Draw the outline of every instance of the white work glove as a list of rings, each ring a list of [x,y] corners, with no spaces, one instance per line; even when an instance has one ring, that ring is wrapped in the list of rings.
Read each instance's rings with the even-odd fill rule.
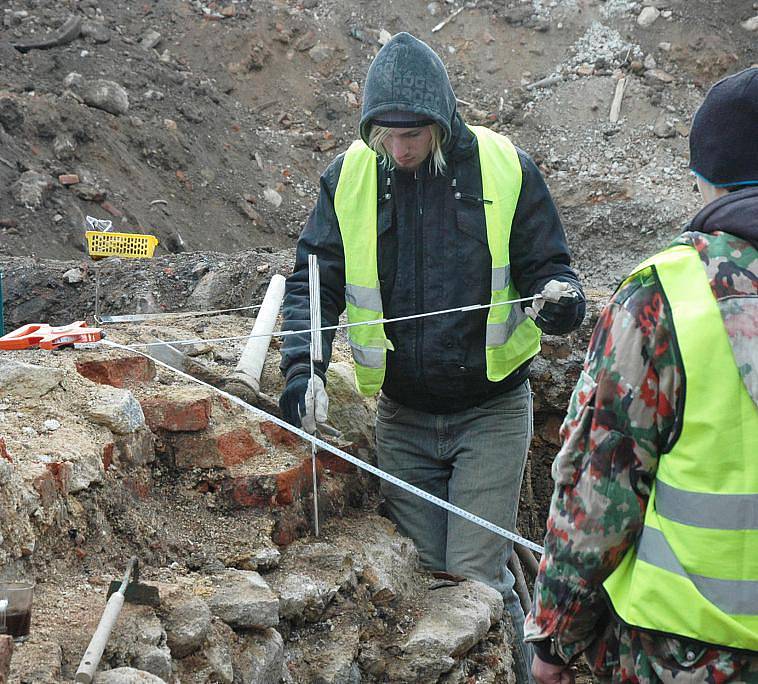
[[[309,379],[304,399],[304,409],[298,405],[302,429],[310,434],[314,434],[317,428],[326,423],[329,403],[324,383],[320,376],[314,375],[313,381]]]
[[[539,298],[534,299],[531,306],[525,307],[525,313],[534,320],[537,325],[545,332],[549,334],[562,334],[571,330],[577,315],[577,304],[579,300],[579,293],[570,283],[553,279],[549,281],[544,287]]]

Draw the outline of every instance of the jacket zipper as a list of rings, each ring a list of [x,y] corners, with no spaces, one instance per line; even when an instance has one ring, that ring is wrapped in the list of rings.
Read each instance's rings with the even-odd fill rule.
[[[424,312],[424,289],[423,266],[423,190],[422,180],[417,170],[413,173],[416,184],[416,193],[417,211],[415,217],[415,262],[416,274],[415,283],[417,311]],[[422,346],[423,330],[423,318],[418,318],[416,322],[416,371],[417,383],[421,382],[423,374],[422,370],[423,366]]]

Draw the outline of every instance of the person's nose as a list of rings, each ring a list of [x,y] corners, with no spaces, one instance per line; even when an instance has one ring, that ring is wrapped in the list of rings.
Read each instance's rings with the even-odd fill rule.
[[[401,139],[396,139],[391,141],[391,152],[393,157],[397,159],[406,156],[407,146],[406,142]]]

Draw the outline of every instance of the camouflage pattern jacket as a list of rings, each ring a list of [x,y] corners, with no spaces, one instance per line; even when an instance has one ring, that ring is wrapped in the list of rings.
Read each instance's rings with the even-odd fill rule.
[[[682,369],[673,342],[671,319],[666,312],[662,290],[656,279],[633,278],[618,290],[599,318],[561,433],[562,447],[553,465],[554,492],[548,519],[545,552],[535,586],[533,607],[525,626],[526,641],[533,641],[538,655],[551,663],[569,662],[583,652],[598,679],[616,682],[758,682],[758,655],[741,654],[671,637],[656,636],[620,623],[609,611],[601,585],[635,541],[641,528],[660,453],[664,453],[683,403]],[[732,193],[706,206],[675,243],[693,245],[700,254],[718,304],[743,381],[757,405],[758,401],[758,187]]]

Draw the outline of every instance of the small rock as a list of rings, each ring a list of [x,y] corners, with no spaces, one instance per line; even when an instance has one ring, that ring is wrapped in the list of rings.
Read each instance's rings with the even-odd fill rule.
[[[653,131],[657,138],[671,138],[676,136],[676,129],[672,123],[666,119],[665,115],[661,114],[657,119],[654,125]]]
[[[743,22],[739,25],[745,30],[752,32],[758,30],[758,15]]]
[[[317,63],[322,63],[328,60],[333,56],[334,49],[318,41],[308,52],[309,56]]]
[[[392,36],[390,32],[385,29],[381,29],[379,33],[378,41],[380,45],[384,45],[391,40]]]
[[[275,208],[278,208],[282,203],[283,199],[279,192],[278,192],[272,188],[265,188],[263,193],[264,195],[264,199]]]
[[[64,85],[77,95],[89,106],[106,111],[117,116],[124,114],[129,110],[128,92],[120,85],[112,81],[101,79],[88,81],[80,74],[72,71],[64,80]]]
[[[87,183],[79,183],[72,187],[72,189],[79,198],[86,201],[97,202],[101,202],[105,200],[108,194],[103,190]]]
[[[63,274],[62,279],[69,284],[77,284],[83,282],[84,278],[82,271],[78,268],[73,268],[68,270]]]
[[[674,81],[674,77],[670,74],[660,69],[656,68],[657,69],[649,69],[644,72],[644,76],[647,80],[655,82],[667,83],[671,83]]]
[[[645,69],[649,70],[657,68],[657,64],[655,59],[652,54],[648,54],[645,58],[643,63]]]
[[[656,7],[649,6],[642,9],[642,10],[638,16],[637,21],[638,25],[642,27],[649,27],[657,20],[661,13]]]
[[[439,2],[430,2],[427,6],[428,13],[432,16],[438,16],[441,11],[441,7]]]
[[[92,684],[165,684],[165,680],[148,672],[129,667],[122,667],[98,673],[94,679]]]
[[[45,199],[54,186],[54,181],[52,177],[46,174],[30,170],[23,173],[20,177],[11,187],[11,191],[14,198],[17,203],[29,209],[39,209],[43,204]]]
[[[43,426],[45,430],[49,432],[53,432],[57,430],[61,427],[61,423],[55,419],[49,419],[44,421]]]
[[[91,38],[95,43],[102,44],[109,42],[111,37],[110,29],[99,21],[95,21],[83,20],[81,28],[81,36]]]
[[[664,41],[664,42],[659,43],[658,48],[665,52],[670,52],[671,50],[672,44],[669,42]]]
[[[59,385],[64,375],[60,369],[29,364],[8,360],[0,360],[0,390],[3,395],[7,393],[27,398],[36,399],[41,397]]]
[[[140,40],[140,44],[143,49],[150,50],[156,47],[160,42],[162,38],[161,34],[154,30],[148,30],[144,35],[141,41]]]

